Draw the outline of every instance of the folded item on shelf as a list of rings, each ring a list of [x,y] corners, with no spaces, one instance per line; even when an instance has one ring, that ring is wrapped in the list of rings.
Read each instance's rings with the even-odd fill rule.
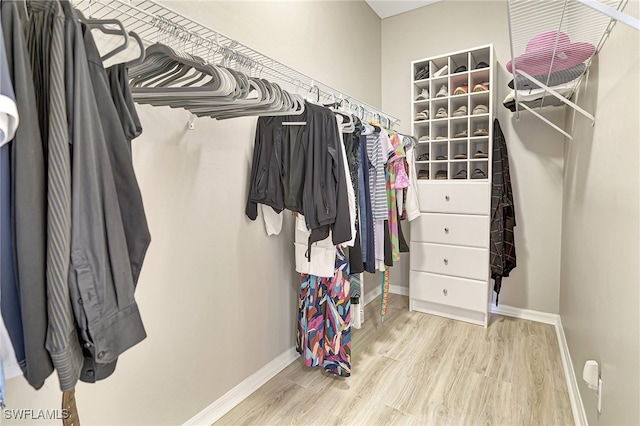
[[[532,89],[530,90],[521,90],[517,91],[518,101],[531,108],[536,108],[541,106],[542,100],[544,96],[543,106],[560,106],[565,104],[560,100],[548,93],[545,94],[545,89]],[[568,99],[570,99],[574,92],[575,86],[579,79],[576,79],[562,85],[551,87],[554,91]],[[515,93],[512,89],[507,95],[503,101],[503,105],[512,112],[516,110],[515,105]]]
[[[548,74],[532,76],[537,80],[551,87],[566,83],[576,79],[584,73],[586,69],[586,65],[582,63],[565,70],[553,72]],[[514,89],[514,82],[515,80],[515,87],[519,90],[523,90],[536,89],[540,87],[535,83],[529,80],[527,77],[519,75],[513,81],[513,78],[508,84],[509,88]]]
[[[420,169],[418,172],[417,180],[418,179],[429,179],[429,169]]]
[[[506,64],[506,67],[509,72],[513,72],[511,63],[515,63],[516,70],[521,70],[533,76],[546,74],[546,73],[566,70],[579,64],[584,62],[594,54],[595,48],[593,44],[580,42],[572,42],[567,34],[556,30],[552,30],[535,35],[527,44],[524,53]]]
[[[436,174],[435,178],[439,180],[447,179],[448,174],[447,171],[448,170],[438,170],[436,173]]]

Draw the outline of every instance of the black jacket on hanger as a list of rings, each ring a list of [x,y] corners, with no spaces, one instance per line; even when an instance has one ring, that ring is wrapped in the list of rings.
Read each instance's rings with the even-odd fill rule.
[[[496,294],[496,305],[497,303],[503,277],[508,277],[511,270],[516,267],[516,254],[514,236],[514,228],[516,224],[514,203],[510,177],[509,165],[506,141],[500,127],[498,120],[494,119],[493,141],[491,211],[490,242],[490,258],[491,276],[494,280],[494,290]]]

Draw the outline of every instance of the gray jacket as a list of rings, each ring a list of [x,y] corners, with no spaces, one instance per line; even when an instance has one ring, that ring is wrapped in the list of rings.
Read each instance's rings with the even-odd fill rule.
[[[134,283],[114,174],[116,166],[112,163],[100,113],[99,102],[112,102],[111,96],[99,97],[94,92],[92,73],[97,68],[105,72],[92,40],[86,43],[81,26],[76,24],[66,35],[67,49],[67,70],[73,73],[67,77],[67,89],[70,95],[67,100],[72,146],[72,219],[71,264],[69,281],[73,307],[80,334],[85,350],[85,359],[80,380],[91,382],[107,376],[113,371],[117,357],[126,350],[144,339],[146,335],[134,297]],[[69,3],[62,2],[67,17],[74,16]],[[117,121],[114,126],[122,127]]]

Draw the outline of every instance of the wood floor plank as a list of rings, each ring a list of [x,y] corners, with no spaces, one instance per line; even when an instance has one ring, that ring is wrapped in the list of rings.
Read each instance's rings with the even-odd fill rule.
[[[384,322],[380,321],[378,300],[366,306],[364,328],[352,332],[352,377],[344,379],[330,376],[318,369],[306,368],[300,360],[294,362],[219,420],[216,424],[369,425],[571,425],[573,421],[554,326],[494,315],[487,328],[408,310],[408,297],[390,295],[388,312]]]

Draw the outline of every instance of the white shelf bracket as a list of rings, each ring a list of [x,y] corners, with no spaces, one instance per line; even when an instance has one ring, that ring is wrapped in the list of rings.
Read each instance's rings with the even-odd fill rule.
[[[595,124],[595,117],[591,114],[579,106],[558,93],[553,89],[531,76],[527,73],[523,71],[518,69],[517,73],[522,75],[526,77],[531,81],[535,83],[549,93],[561,101],[574,109],[579,112],[592,121],[592,125]],[[522,102],[520,105],[523,106]]]
[[[527,110],[540,119],[556,130],[564,135],[571,140],[573,140],[573,139],[572,135],[567,132],[566,131],[537,112],[523,103],[520,103],[520,106]]]
[[[606,15],[615,20],[623,23],[637,30],[640,30],[640,20],[629,15],[614,8],[604,4],[597,0],[576,0],[586,6]]]

